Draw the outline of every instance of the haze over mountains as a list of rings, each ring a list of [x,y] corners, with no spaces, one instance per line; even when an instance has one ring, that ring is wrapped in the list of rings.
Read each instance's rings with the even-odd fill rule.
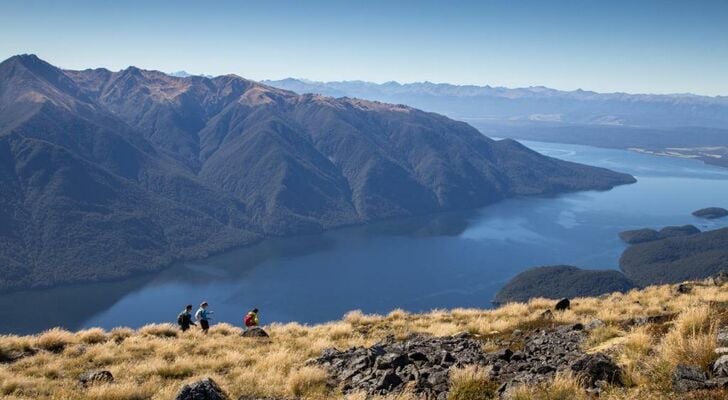
[[[121,277],[162,267],[177,259],[194,258],[269,236],[303,233],[386,218],[476,207],[514,196],[552,194],[574,190],[603,189],[635,181],[632,176],[545,157],[511,140],[492,141],[465,123],[405,106],[353,99],[297,94],[230,75],[209,78],[200,76],[178,77],[131,67],[116,73],[102,68],[65,72],[32,55],[21,55],[6,60],[0,66],[0,289],[14,289]]]
[[[658,154],[696,158],[712,164],[728,166],[728,96],[711,97],[688,94],[661,95],[614,93],[599,93],[588,91],[561,91],[544,87],[518,88],[514,89],[486,86],[439,84],[427,82],[404,84],[393,82],[378,84],[363,81],[319,82],[289,78],[276,81],[263,81],[269,85],[301,93],[319,93],[332,96],[349,96],[373,100],[406,104],[468,122],[489,136],[579,144],[625,149],[632,148]]]

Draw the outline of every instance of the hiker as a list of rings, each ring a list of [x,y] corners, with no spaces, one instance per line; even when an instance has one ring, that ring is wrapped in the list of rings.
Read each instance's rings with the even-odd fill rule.
[[[258,315],[259,311],[256,307],[254,309],[247,313],[244,318],[243,321],[246,330],[254,327],[258,327],[259,325],[259,319]]]
[[[213,312],[208,310],[208,304],[206,301],[201,303],[200,307],[197,311],[195,315],[196,320],[200,322],[200,326],[203,332],[203,333],[207,334],[209,329],[209,321]]]
[[[187,305],[183,311],[178,315],[177,320],[178,324],[183,332],[188,330],[190,327],[190,325],[196,325],[192,320],[192,314],[191,314],[193,307],[192,305]]]

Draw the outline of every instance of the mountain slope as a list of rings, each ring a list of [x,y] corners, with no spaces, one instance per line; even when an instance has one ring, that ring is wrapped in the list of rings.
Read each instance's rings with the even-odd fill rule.
[[[408,107],[360,100],[296,94],[232,76],[179,78],[131,67],[118,73],[106,70],[62,71],[33,56],[15,56],[0,65],[0,151],[4,151],[0,179],[2,201],[0,240],[0,288],[12,288],[120,277],[137,270],[155,269],[175,259],[196,257],[271,235],[287,235],[386,218],[481,206],[512,196],[548,194],[577,190],[606,189],[635,180],[628,175],[547,158],[512,141],[492,141],[467,124]]]

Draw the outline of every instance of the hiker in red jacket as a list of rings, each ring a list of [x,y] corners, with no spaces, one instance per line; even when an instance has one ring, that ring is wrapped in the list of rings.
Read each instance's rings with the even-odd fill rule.
[[[246,330],[254,327],[258,327],[259,325],[259,319],[258,314],[259,310],[255,307],[254,309],[247,313],[243,319],[243,323],[244,325]]]

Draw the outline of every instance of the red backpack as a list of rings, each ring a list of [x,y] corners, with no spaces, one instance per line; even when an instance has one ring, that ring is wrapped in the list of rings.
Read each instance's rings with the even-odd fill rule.
[[[244,317],[243,322],[246,327],[251,327],[255,325],[254,319],[254,315],[250,313]]]

